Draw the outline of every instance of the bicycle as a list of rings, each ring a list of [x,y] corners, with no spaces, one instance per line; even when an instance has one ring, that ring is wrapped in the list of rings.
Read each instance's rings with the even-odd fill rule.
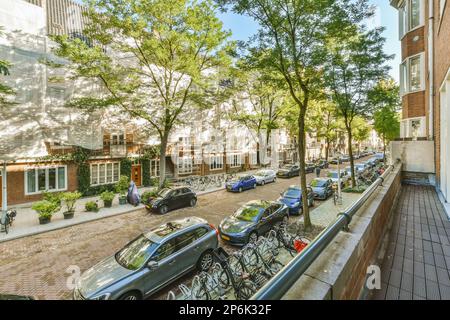
[[[5,232],[7,235],[9,231],[10,226],[11,228],[17,214],[16,210],[8,210],[6,213],[5,217],[5,221],[3,223],[0,218],[0,226],[3,226],[1,232]]]
[[[302,248],[312,241],[301,233],[299,225],[292,224],[289,227],[293,227],[295,225],[295,229],[293,233],[288,231],[288,225],[283,228],[280,228],[277,232],[278,238],[282,247],[289,252],[292,257],[299,253],[299,244]]]

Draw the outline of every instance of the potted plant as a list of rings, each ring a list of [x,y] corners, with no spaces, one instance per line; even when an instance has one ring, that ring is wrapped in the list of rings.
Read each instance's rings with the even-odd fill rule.
[[[104,207],[106,208],[110,208],[114,199],[115,195],[112,191],[103,191],[105,192],[101,193],[100,197],[103,201],[104,203]]]
[[[56,204],[58,208],[56,211],[59,211],[60,207],[61,209],[62,201],[62,193],[60,192],[54,192],[44,191],[43,194],[43,200],[45,200]]]
[[[99,210],[97,202],[93,201],[89,201],[85,203],[85,210],[89,212],[98,212]]]
[[[73,192],[64,192],[61,196],[61,198],[64,202],[66,206],[67,209],[64,213],[63,211],[64,219],[68,219],[73,218],[75,210],[75,206],[76,202],[80,197],[81,199],[81,193],[77,191]]]
[[[59,210],[59,206],[54,202],[53,202],[46,200],[35,202],[31,208],[37,212],[39,216],[39,220],[40,224],[46,224],[50,222],[52,216],[55,212]]]
[[[126,195],[128,190],[129,184],[129,178],[126,176],[124,176],[122,175],[117,183],[115,189],[117,190],[115,191],[119,193],[119,204],[123,205],[127,203],[127,199]]]

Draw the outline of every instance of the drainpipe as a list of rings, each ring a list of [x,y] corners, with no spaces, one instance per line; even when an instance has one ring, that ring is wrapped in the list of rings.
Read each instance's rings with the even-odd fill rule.
[[[7,173],[6,169],[7,165],[6,166],[6,161],[3,161],[2,176],[2,209],[1,222],[4,223],[5,221],[7,209]]]
[[[428,60],[429,82],[429,138],[433,140],[434,128],[434,68],[434,25],[434,0],[428,0],[429,7],[428,30]]]

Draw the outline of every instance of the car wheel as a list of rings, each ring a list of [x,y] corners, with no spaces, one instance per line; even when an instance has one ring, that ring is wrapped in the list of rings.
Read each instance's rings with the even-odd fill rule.
[[[141,300],[141,294],[135,291],[130,292],[126,293],[119,298],[119,300]]]
[[[164,206],[161,206],[159,212],[160,210],[160,214],[166,214],[168,211],[168,207],[166,205],[162,205]]]
[[[199,259],[197,263],[197,269],[200,271],[208,271],[211,267],[213,264],[213,260],[214,258],[212,252],[208,250],[208,251],[203,252]]]
[[[276,182],[277,178],[275,176],[273,179],[273,182]]]
[[[193,199],[190,200],[190,206],[193,207],[196,205],[197,201],[194,197]]]
[[[241,188],[240,186],[238,190],[239,192],[240,194],[243,190],[242,186]]]
[[[254,183],[253,188],[254,189],[256,189],[257,185],[258,184]]]
[[[258,239],[258,235],[257,232],[253,231],[249,234],[248,239],[248,243],[256,243]]]
[[[261,186],[264,186],[265,184],[265,180],[262,180],[261,182]]]

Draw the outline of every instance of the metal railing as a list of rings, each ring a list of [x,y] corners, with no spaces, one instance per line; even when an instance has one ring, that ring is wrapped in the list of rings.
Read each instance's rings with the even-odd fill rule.
[[[280,300],[286,293],[304,273],[308,268],[322,252],[332,241],[341,230],[348,230],[348,226],[353,216],[364,204],[367,200],[383,182],[388,175],[392,172],[394,165],[390,165],[381,176],[366,189],[358,200],[351,205],[343,212],[339,214],[334,222],[325,229],[300,253],[293,259],[258,291],[250,300]]]

